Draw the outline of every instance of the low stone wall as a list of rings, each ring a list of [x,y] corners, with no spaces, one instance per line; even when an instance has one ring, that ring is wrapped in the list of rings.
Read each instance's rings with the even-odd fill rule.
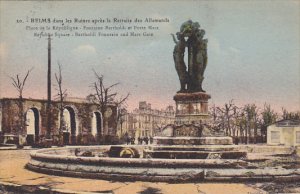
[[[296,148],[298,147],[284,146],[279,146],[261,145],[255,145],[251,144],[253,145],[238,145],[239,149],[244,150],[245,150],[249,153],[261,153],[282,154],[286,154],[290,153],[295,149],[299,151],[300,151],[300,147]]]

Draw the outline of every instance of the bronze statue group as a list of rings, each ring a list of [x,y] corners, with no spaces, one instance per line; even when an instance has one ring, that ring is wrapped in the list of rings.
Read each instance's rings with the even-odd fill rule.
[[[189,21],[183,23],[180,28],[180,32],[176,33],[177,38],[172,34],[174,42],[176,44],[174,48],[173,55],[176,70],[178,74],[181,86],[180,90],[178,92],[182,93],[189,92],[189,93],[194,92],[206,92],[202,88],[202,84],[204,77],[204,72],[206,68],[207,62],[207,39],[203,39],[205,32],[202,28],[201,30],[198,22],[192,22],[192,20],[187,20]],[[184,59],[185,53],[186,47],[188,51],[188,66],[186,66]]]

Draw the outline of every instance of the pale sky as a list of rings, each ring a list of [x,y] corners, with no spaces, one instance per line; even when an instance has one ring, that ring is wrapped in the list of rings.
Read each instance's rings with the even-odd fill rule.
[[[67,89],[70,97],[85,97],[92,92],[90,85],[95,80],[92,69],[104,75],[106,84],[118,82],[122,83],[116,88],[123,95],[130,91],[128,103],[130,111],[138,106],[138,101],[146,100],[151,103],[154,108],[162,108],[168,105],[174,105],[173,97],[179,89],[179,80],[174,66],[173,55],[174,42],[169,34],[179,32],[180,25],[189,19],[199,22],[201,28],[205,30],[208,41],[208,60],[203,87],[212,97],[208,104],[222,105],[232,99],[239,105],[250,103],[255,103],[261,106],[266,102],[279,111],[284,107],[291,111],[300,110],[300,23],[300,1],[225,1],[153,1],[149,2],[133,1],[52,1],[48,2],[34,1],[0,1],[0,97],[17,97],[17,93],[11,84],[10,76],[18,74],[24,76],[27,70],[33,68],[24,90],[24,97],[39,98],[46,98],[47,54],[47,37],[38,38],[33,36],[33,31],[26,30],[26,26],[39,26],[47,24],[17,23],[19,19],[25,21],[32,18],[69,19],[79,18],[86,19],[113,18],[125,19],[168,18],[170,22],[164,23],[141,23],[136,26],[147,26],[152,25],[160,27],[152,37],[74,37],[52,38],[52,82],[55,83],[54,74],[57,70],[57,62],[62,63],[63,87]],[[125,23],[116,23],[109,26],[119,26]],[[83,24],[71,24],[82,28]],[[56,86],[53,86],[53,94]]]

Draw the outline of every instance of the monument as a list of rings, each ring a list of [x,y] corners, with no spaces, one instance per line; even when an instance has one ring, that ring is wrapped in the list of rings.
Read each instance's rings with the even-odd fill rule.
[[[202,83],[204,78],[204,72],[206,68],[207,64],[207,39],[204,39],[205,30],[201,29],[199,23],[189,20],[181,24],[180,31],[176,33],[177,38],[172,34],[175,45],[173,53],[173,56],[176,70],[178,74],[180,82],[180,89],[174,97],[176,104],[176,124],[199,124],[200,121],[209,119],[208,108],[208,99],[211,99],[210,95],[205,92],[202,87]],[[185,52],[187,49],[187,63],[185,63]]]
[[[167,125],[161,129],[161,133],[156,137],[154,139],[157,144],[172,145],[210,145],[221,144],[225,145],[232,144],[232,137],[224,137],[224,134],[213,131],[209,124],[208,100],[212,97],[204,91],[202,85],[204,78],[204,72],[206,68],[208,59],[207,54],[207,46],[208,40],[204,38],[205,30],[201,29],[199,23],[188,20],[182,24],[179,31],[175,35],[171,34],[175,43],[173,54],[174,62],[180,83],[180,90],[175,94],[174,98],[176,105],[175,123]],[[187,61],[185,61],[185,54],[187,57]]]

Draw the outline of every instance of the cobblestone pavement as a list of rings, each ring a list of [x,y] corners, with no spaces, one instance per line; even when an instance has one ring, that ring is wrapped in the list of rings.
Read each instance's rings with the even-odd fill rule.
[[[1,183],[11,183],[21,185],[25,187],[35,188],[39,187],[63,191],[62,193],[80,193],[84,192],[103,193],[126,194],[136,193],[145,194],[178,194],[201,194],[221,194],[225,193],[234,194],[260,194],[267,193],[248,184],[231,183],[194,183],[176,184],[162,183],[140,182],[114,182],[102,180],[87,179],[66,177],[55,176],[38,173],[30,171],[24,168],[25,164],[30,160],[29,154],[31,150],[0,150],[0,192],[1,190]]]

